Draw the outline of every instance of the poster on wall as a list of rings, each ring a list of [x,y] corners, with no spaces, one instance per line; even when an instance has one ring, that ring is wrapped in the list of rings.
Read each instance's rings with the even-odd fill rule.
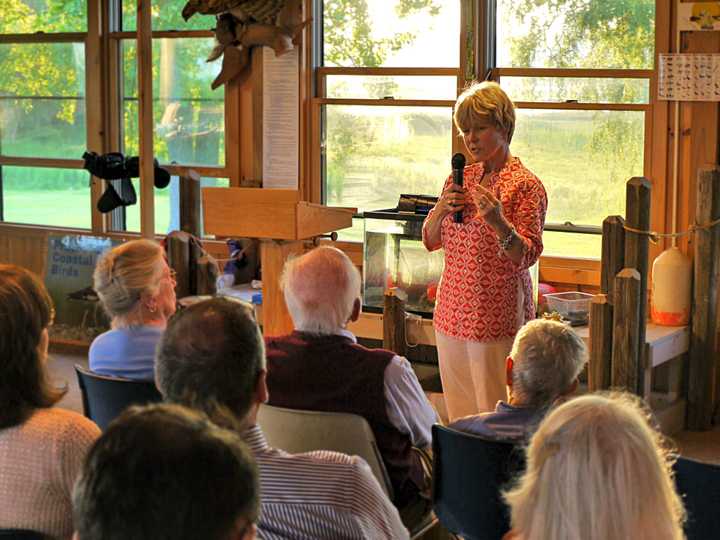
[[[299,153],[299,104],[298,95],[299,73],[299,51],[295,49],[277,57],[270,49],[264,48],[263,56],[263,187],[270,188],[298,189]]]
[[[720,54],[682,54],[671,53],[659,55],[658,88],[658,97],[662,100],[687,101],[720,101]]]
[[[81,340],[89,338],[103,330],[107,327],[108,322],[92,286],[92,276],[97,260],[101,254],[120,242],[107,238],[78,235],[59,235],[49,234],[48,239],[48,252],[45,279],[46,286],[54,302],[56,314],[52,331],[53,337]]]
[[[720,2],[680,2],[676,4],[678,7],[678,29],[681,31],[707,31],[720,30]]]

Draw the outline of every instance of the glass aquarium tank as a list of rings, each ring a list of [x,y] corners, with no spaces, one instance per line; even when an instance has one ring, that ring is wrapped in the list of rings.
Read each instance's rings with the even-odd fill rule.
[[[390,288],[395,288],[406,302],[406,309],[428,318],[432,318],[438,284],[443,270],[444,258],[442,249],[429,253],[422,244],[421,235],[422,225],[426,216],[422,214],[399,212],[395,209],[364,212],[365,217],[363,268],[363,307],[365,311],[382,311],[384,303],[384,293]]]

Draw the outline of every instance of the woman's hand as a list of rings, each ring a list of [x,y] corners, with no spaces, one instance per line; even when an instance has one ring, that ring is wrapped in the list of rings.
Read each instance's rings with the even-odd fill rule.
[[[450,183],[444,190],[435,207],[442,217],[455,212],[462,211],[467,202],[467,196],[463,187],[453,183]]]
[[[502,214],[502,206],[499,200],[494,196],[492,192],[483,186],[478,184],[475,190],[470,193],[477,210],[476,217],[484,218],[487,223],[496,229],[507,222]]]

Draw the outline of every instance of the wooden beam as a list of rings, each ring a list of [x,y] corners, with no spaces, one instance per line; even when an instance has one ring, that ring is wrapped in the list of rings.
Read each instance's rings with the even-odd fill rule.
[[[607,295],[603,294],[598,294],[591,299],[589,324],[589,341],[588,389],[592,392],[609,388],[611,384],[612,373],[613,311]]]
[[[142,236],[148,238],[154,238],[154,168],[153,161],[154,157],[153,140],[154,135],[152,73],[152,51],[151,0],[137,0],[137,69],[138,103],[139,149],[140,187],[140,226]]]
[[[611,382],[614,387],[638,394],[640,390],[639,384],[640,366],[640,352],[639,341],[640,329],[639,306],[641,295],[641,278],[639,272],[633,268],[623,268],[616,277],[614,287],[613,324],[612,373]]]
[[[571,68],[519,68],[499,67],[495,70],[500,76],[517,77],[543,77],[586,78],[625,78],[648,79],[653,76],[654,71],[647,69],[593,69]]]
[[[202,237],[201,208],[201,179],[199,175],[191,169],[186,176],[179,176],[180,222],[180,229],[198,238]]]
[[[87,149],[102,154],[104,153],[104,130],[103,67],[104,50],[103,45],[103,13],[101,7],[101,3],[96,1],[87,3],[88,17],[88,32],[85,45],[86,106],[86,127]],[[93,176],[91,184],[91,227],[94,233],[105,232],[107,222],[102,214],[96,208],[97,202],[106,188],[106,181]]]
[[[601,276],[600,289],[603,294],[607,295],[610,304],[612,304],[613,298],[613,289],[615,277],[620,270],[625,267],[624,261],[625,257],[625,229],[624,231],[625,220],[620,216],[609,216],[603,221],[602,228],[603,232],[602,237]]]
[[[715,382],[719,365],[717,335],[718,327],[718,296],[720,277],[720,224],[710,229],[697,229],[695,233],[695,251],[694,282],[688,401],[688,428],[694,430],[710,430],[715,403],[718,397]],[[697,193],[696,220],[700,225],[720,218],[720,169],[715,167],[711,169],[703,169],[699,171],[697,183]]]
[[[294,326],[286,306],[283,293],[280,286],[280,277],[286,261],[289,256],[303,253],[303,241],[297,241],[288,242],[273,240],[262,240],[261,245],[261,266],[263,274],[262,284],[263,306],[263,335],[268,336],[278,336],[287,334],[293,331]]]

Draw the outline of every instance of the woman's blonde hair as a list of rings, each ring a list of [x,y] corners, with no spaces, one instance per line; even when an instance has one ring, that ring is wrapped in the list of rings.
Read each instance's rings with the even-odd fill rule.
[[[515,111],[513,103],[497,83],[492,81],[485,81],[479,83],[475,83],[463,91],[456,101],[453,118],[457,128],[461,133],[468,130],[474,125],[489,123],[507,135],[507,143],[511,143],[514,132],[515,122]]]
[[[649,417],[637,399],[624,394],[591,394],[574,399],[558,407],[546,417],[531,440],[528,450],[527,470],[517,486],[503,495],[512,512],[512,527],[526,540],[674,540],[683,538],[684,509],[672,481],[670,452],[663,448],[662,436],[649,425]]]
[[[127,242],[116,247],[104,253],[97,262],[93,275],[94,287],[106,312],[116,322],[120,321],[138,307],[143,293],[157,294],[164,269],[164,249],[157,243],[151,240],[141,239]]]

